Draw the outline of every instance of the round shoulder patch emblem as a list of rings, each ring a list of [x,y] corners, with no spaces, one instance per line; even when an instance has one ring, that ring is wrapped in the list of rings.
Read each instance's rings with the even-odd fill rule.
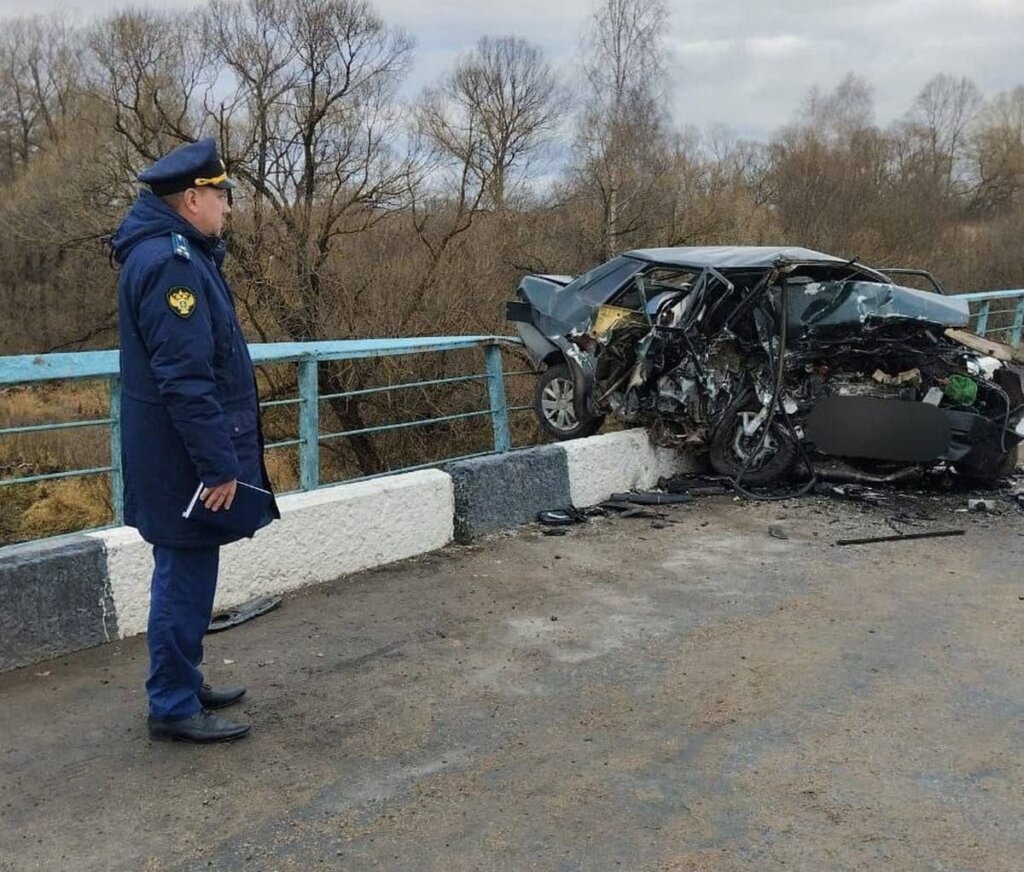
[[[196,295],[192,290],[186,287],[174,287],[169,290],[167,294],[167,302],[172,311],[181,318],[188,318],[194,311],[196,304]]]

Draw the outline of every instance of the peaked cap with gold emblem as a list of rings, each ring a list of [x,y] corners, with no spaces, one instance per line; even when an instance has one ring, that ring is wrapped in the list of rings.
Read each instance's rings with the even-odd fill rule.
[[[164,196],[192,188],[207,187],[229,190],[234,187],[234,182],[228,178],[224,161],[218,156],[215,139],[209,138],[180,146],[139,174],[138,180],[148,185],[155,195]]]

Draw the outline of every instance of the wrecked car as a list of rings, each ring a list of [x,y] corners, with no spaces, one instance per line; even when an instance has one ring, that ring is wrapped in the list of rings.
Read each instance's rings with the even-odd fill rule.
[[[898,481],[943,462],[970,479],[995,479],[1012,471],[1024,429],[1024,369],[1013,360],[1014,350],[966,332],[969,307],[920,270],[874,270],[855,261],[796,247],[714,247],[639,249],[614,258],[581,276],[527,275],[506,310],[539,374],[533,405],[541,426],[557,440],[594,434],[607,416],[648,428],[657,443],[706,454],[715,471],[747,486],[764,486],[794,476],[865,482]],[[933,281],[930,292],[900,285],[893,278],[914,272]]]

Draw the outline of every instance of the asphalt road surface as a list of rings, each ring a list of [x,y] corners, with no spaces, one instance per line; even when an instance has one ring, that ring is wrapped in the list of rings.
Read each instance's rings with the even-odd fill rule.
[[[253,723],[249,739],[216,748],[149,742],[144,726],[144,640],[128,640],[0,676],[0,870],[384,869],[407,870],[1018,870],[1024,861],[1024,517],[1004,503],[998,516],[957,513],[967,497],[925,498],[876,507],[824,498],[755,506],[719,496],[668,510],[666,524],[640,519],[597,520],[552,538],[532,528],[288,596],[278,611],[207,640],[207,676],[250,687],[243,704],[228,711]],[[964,537],[838,548],[837,539],[894,532],[886,520],[901,511],[906,532],[960,527]]]

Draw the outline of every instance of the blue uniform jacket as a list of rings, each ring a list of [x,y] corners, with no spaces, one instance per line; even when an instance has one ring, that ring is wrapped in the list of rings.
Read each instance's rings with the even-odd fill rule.
[[[263,459],[263,443],[253,366],[234,308],[233,297],[220,269],[224,254],[223,241],[205,237],[151,192],[143,192],[123,221],[113,239],[114,258],[122,265],[118,284],[125,523],[137,527],[145,540],[156,545],[191,547],[222,545],[239,537],[181,517],[200,481],[210,487],[235,479],[271,489]]]

